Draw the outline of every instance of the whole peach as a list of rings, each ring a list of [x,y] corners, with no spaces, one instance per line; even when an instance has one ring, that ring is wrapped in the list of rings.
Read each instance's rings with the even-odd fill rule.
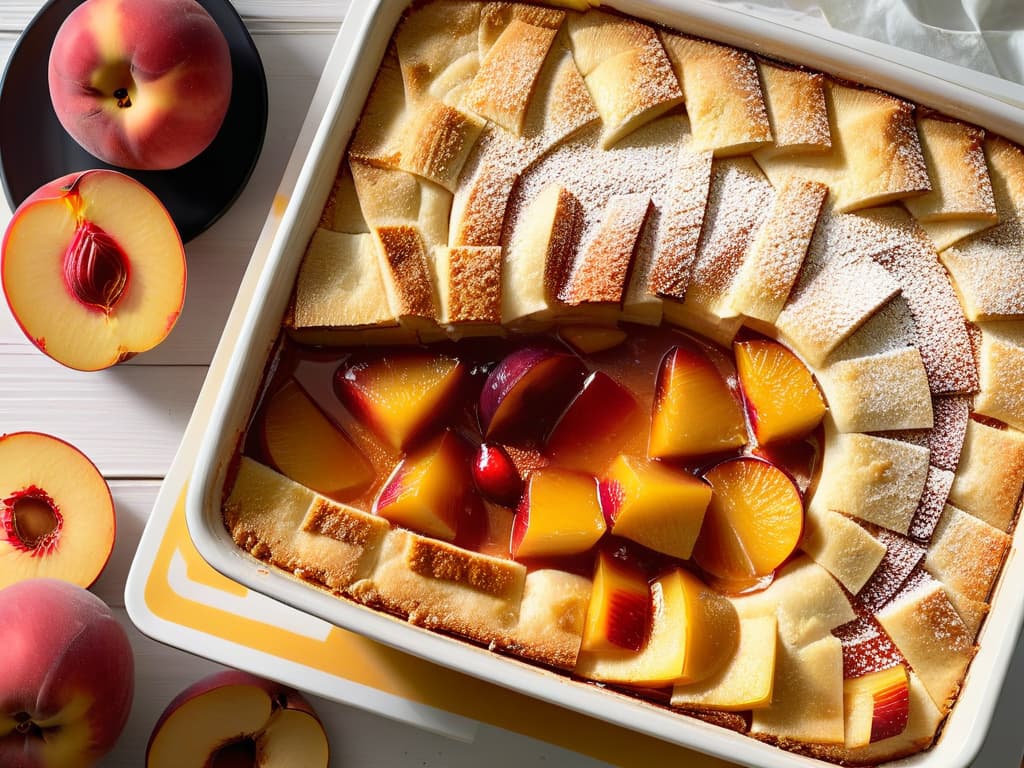
[[[214,140],[226,115],[232,91],[232,71],[229,45],[213,18],[194,0],[87,0],[70,14],[59,29],[50,52],[48,78],[52,104],[63,127],[85,149],[105,162],[124,168],[156,170],[176,168],[195,158]]]
[[[6,768],[87,768],[111,750],[124,728],[132,703],[134,686],[133,653],[126,633],[101,599],[82,588],[57,579],[30,579],[0,590],[0,635],[3,639],[3,672],[0,676],[0,764]]]

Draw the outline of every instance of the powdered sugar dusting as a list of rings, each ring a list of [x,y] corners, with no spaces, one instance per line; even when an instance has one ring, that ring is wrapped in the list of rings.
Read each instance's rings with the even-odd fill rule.
[[[514,238],[518,228],[526,225],[522,220],[524,209],[550,183],[559,183],[578,199],[583,213],[583,226],[579,242],[589,242],[600,225],[605,208],[612,197],[644,193],[650,194],[652,205],[659,209],[664,206],[672,175],[676,170],[679,143],[687,132],[686,121],[679,118],[664,118],[644,126],[609,150],[600,150],[600,126],[589,126],[572,139],[559,145],[524,172],[513,193],[508,210],[503,240],[506,244]]]
[[[705,223],[699,244],[691,285],[683,303],[716,314],[722,313],[727,293],[755,234],[764,222],[776,196],[773,188],[753,161],[747,158],[718,161],[714,164]]]
[[[876,620],[871,617],[860,617],[833,630],[832,634],[841,640],[843,655],[843,674],[845,679],[858,677],[895,666],[907,662],[896,646]]]
[[[876,534],[878,540],[886,546],[887,550],[881,562],[868,581],[856,596],[853,602],[856,610],[860,613],[875,613],[888,603],[924,558],[926,549],[923,545],[896,533],[885,529],[877,529]]]
[[[909,533],[910,537],[926,544],[931,538],[948,499],[955,475],[950,471],[931,465],[929,469],[924,492],[914,517],[911,522]]]
[[[932,397],[933,427],[928,430],[908,430],[886,433],[886,437],[902,440],[929,448],[931,464],[939,469],[954,472],[958,466],[971,412],[971,398],[963,396]]]

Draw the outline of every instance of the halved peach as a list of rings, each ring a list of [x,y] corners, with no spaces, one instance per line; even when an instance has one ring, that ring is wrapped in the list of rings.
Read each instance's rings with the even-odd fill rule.
[[[375,513],[409,529],[442,540],[453,541],[456,536],[464,498],[464,490],[470,481],[470,457],[468,447],[456,433],[446,430],[440,436],[416,450],[402,461],[382,487],[373,505]]]
[[[603,550],[598,553],[595,566],[592,591],[583,634],[581,648],[588,651],[610,651],[625,650],[638,651],[646,640],[650,622],[652,605],[649,586],[645,575],[639,567],[625,560],[617,558],[610,552]]]
[[[197,681],[178,694],[167,706],[153,728],[146,751],[145,768],[177,768],[187,766],[240,766],[326,768],[329,762],[329,744],[322,722],[310,703],[298,692],[272,681],[239,670],[224,670]]]
[[[530,472],[525,492],[517,512],[512,532],[511,552],[515,558],[572,555],[587,551],[599,540],[606,530],[605,520],[599,503],[597,481],[593,476],[557,467],[547,467]]]
[[[894,666],[844,681],[845,743],[848,748],[858,747],[900,734],[906,728],[909,718],[910,697],[908,669],[903,663]]]
[[[2,243],[2,284],[11,312],[29,340],[50,357],[71,368],[91,371],[108,367],[157,346],[171,331],[183,307],[186,281],[185,252],[175,224],[159,199],[140,182],[112,170],[94,170],[70,174],[43,186],[27,198],[13,214]]]
[[[712,494],[711,486],[691,474],[662,463],[624,455],[620,455],[614,460],[601,481],[601,502],[612,533],[634,541],[656,551],[682,559],[690,557]]]
[[[746,426],[742,407],[713,361],[702,351],[688,345],[679,345],[670,350],[662,360],[658,375],[648,449],[651,458],[688,458],[735,449],[744,445],[747,439]]]
[[[409,447],[432,426],[440,422],[456,403],[456,396],[464,377],[465,367],[458,359],[438,354],[417,351],[388,353],[376,358],[351,360],[340,366],[335,375],[335,391],[343,403],[392,447],[403,450]]]
[[[635,398],[627,388],[602,371],[595,371],[586,378],[580,390],[562,413],[545,439],[545,452],[558,465],[596,474],[601,473],[631,434],[642,429],[640,409]]]
[[[694,574],[683,568],[675,568],[659,577],[651,584],[652,606],[652,621],[647,643],[637,652],[618,650],[580,651],[575,673],[592,680],[653,687],[706,679],[722,668],[735,652],[739,641],[739,620],[734,607],[726,598],[709,588]]]
[[[758,579],[769,575],[785,561],[797,546],[803,529],[804,510],[799,492],[791,477],[770,462],[752,457],[741,457],[721,462],[703,474],[713,491],[693,553],[694,560],[709,574],[728,581],[740,582]]]
[[[326,496],[339,500],[351,498],[368,488],[375,476],[373,467],[348,436],[328,418],[296,382],[290,378],[283,386],[271,395],[265,407],[262,423],[262,442],[268,458],[280,472],[293,480]]]
[[[819,424],[826,410],[825,402],[809,370],[790,350],[777,342],[765,339],[735,342],[733,346],[740,384],[753,430],[758,442],[762,444],[804,437]]]
[[[510,353],[498,363],[485,380],[480,396],[478,413],[481,430],[488,439],[535,439],[544,435],[572,397],[579,389],[586,372],[581,362],[573,355],[541,346],[527,346]]]
[[[53,436],[29,431],[0,436],[0,589],[19,581],[40,577],[54,577],[85,587],[90,586],[103,570],[113,549],[116,531],[115,510],[108,485],[96,466],[76,448]]]

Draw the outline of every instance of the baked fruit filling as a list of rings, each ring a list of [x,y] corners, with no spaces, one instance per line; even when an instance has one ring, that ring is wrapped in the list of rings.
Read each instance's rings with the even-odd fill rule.
[[[894,95],[611,12],[516,3],[437,0],[413,4],[395,31],[298,272],[289,308],[227,487],[223,519],[235,542],[253,555],[341,597],[593,684],[828,760],[870,765],[926,749],[935,741],[964,680],[1017,519],[1024,469],[1024,153],[1012,142]]]

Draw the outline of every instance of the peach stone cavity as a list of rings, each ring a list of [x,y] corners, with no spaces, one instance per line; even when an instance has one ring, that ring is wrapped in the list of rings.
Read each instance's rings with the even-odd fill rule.
[[[183,305],[186,277],[184,249],[175,226],[163,205],[146,187],[128,176],[112,171],[89,171],[64,177],[39,189],[19,206],[10,222],[2,246],[2,279],[4,292],[15,319],[33,344],[63,365],[80,370],[97,370],[120,362],[159,344],[173,328]]]

